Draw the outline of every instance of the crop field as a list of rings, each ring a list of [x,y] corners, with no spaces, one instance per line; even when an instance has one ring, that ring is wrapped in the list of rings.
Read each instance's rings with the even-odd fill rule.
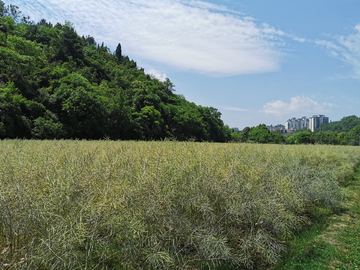
[[[264,269],[276,263],[282,251],[286,250],[286,242],[296,232],[311,222],[311,217],[308,213],[309,208],[316,204],[337,209],[343,194],[340,183],[346,180],[360,162],[360,147],[343,146],[228,144],[165,141],[160,142],[110,141],[64,141],[2,140],[0,144],[0,268],[9,269],[244,269]]]

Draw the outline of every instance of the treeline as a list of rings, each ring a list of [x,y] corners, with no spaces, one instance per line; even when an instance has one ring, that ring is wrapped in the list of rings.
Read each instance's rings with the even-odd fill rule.
[[[309,130],[299,130],[295,133],[291,134],[287,134],[286,139],[286,144],[321,144],[344,145],[359,145],[360,135],[360,120],[357,116],[353,115],[354,116],[343,117],[340,121],[327,124],[322,124],[314,133]]]
[[[238,142],[244,142],[265,143],[285,143],[285,139],[283,135],[279,132],[271,131],[267,128],[265,124],[261,124],[255,127],[247,127],[242,130],[244,131],[238,132],[232,132],[231,135],[232,140]]]
[[[7,6],[0,0],[0,139],[13,138],[58,139],[62,138],[97,139],[105,138],[116,139],[155,140],[169,138],[180,140],[216,141],[220,142],[229,140],[231,131],[221,120],[221,114],[216,108],[199,106],[186,100],[182,95],[175,94],[174,84],[168,78],[164,83],[144,73],[144,69],[138,68],[136,62],[123,55],[120,43],[113,54],[104,44],[97,44],[92,36],[79,36],[70,22],[54,25],[44,19],[37,23],[31,22],[29,17],[23,17],[17,6],[11,5]]]
[[[360,135],[360,118],[354,115],[352,116],[345,117],[339,121],[327,124],[323,124],[314,132],[308,129],[300,129],[292,133],[280,134],[282,133],[274,131],[270,132],[266,125],[262,124],[256,127],[251,128],[247,127],[241,132],[233,132],[231,135],[233,141],[263,143],[275,143],[298,144],[321,144],[344,145],[359,145]]]

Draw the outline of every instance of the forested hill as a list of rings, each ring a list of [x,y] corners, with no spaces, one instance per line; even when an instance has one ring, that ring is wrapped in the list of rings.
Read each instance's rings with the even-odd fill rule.
[[[358,117],[354,115],[351,116],[345,117],[343,117],[340,121],[334,122],[332,122],[328,124],[322,124],[318,130],[316,131],[322,131],[326,132],[329,131],[338,133],[345,132],[347,132],[346,133],[351,131],[356,127],[358,126],[358,130],[360,126],[360,117]]]
[[[134,139],[145,140],[171,138],[182,140],[192,139],[210,141],[227,141],[230,137],[230,130],[220,118],[221,114],[216,108],[198,106],[188,101],[182,96],[174,93],[174,86],[168,78],[164,83],[146,74],[142,68],[138,68],[136,62],[122,54],[120,43],[113,54],[107,46],[97,44],[92,36],[79,37],[71,23],[53,25],[45,20],[35,23],[22,16],[17,7],[12,5],[6,6],[0,0],[0,138],[28,138],[47,139],[60,138],[99,139],[103,138],[118,139]]]

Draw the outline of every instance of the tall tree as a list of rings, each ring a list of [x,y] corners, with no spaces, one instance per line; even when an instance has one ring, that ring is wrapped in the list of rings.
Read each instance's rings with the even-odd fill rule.
[[[121,61],[122,53],[121,45],[120,42],[117,46],[115,53],[115,55],[119,61],[119,62]]]
[[[175,92],[175,88],[174,90],[175,85],[171,82],[169,78],[166,78],[164,82],[163,81],[164,88],[165,86],[166,91],[170,93],[171,92]]]
[[[4,2],[0,0],[0,17],[6,16],[5,15],[5,6]]]

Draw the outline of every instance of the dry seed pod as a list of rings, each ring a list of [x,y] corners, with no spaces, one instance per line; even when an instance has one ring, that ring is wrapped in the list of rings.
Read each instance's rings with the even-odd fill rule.
[[[8,251],[11,246],[11,243],[8,243],[5,248],[4,248],[0,254],[2,255]]]

